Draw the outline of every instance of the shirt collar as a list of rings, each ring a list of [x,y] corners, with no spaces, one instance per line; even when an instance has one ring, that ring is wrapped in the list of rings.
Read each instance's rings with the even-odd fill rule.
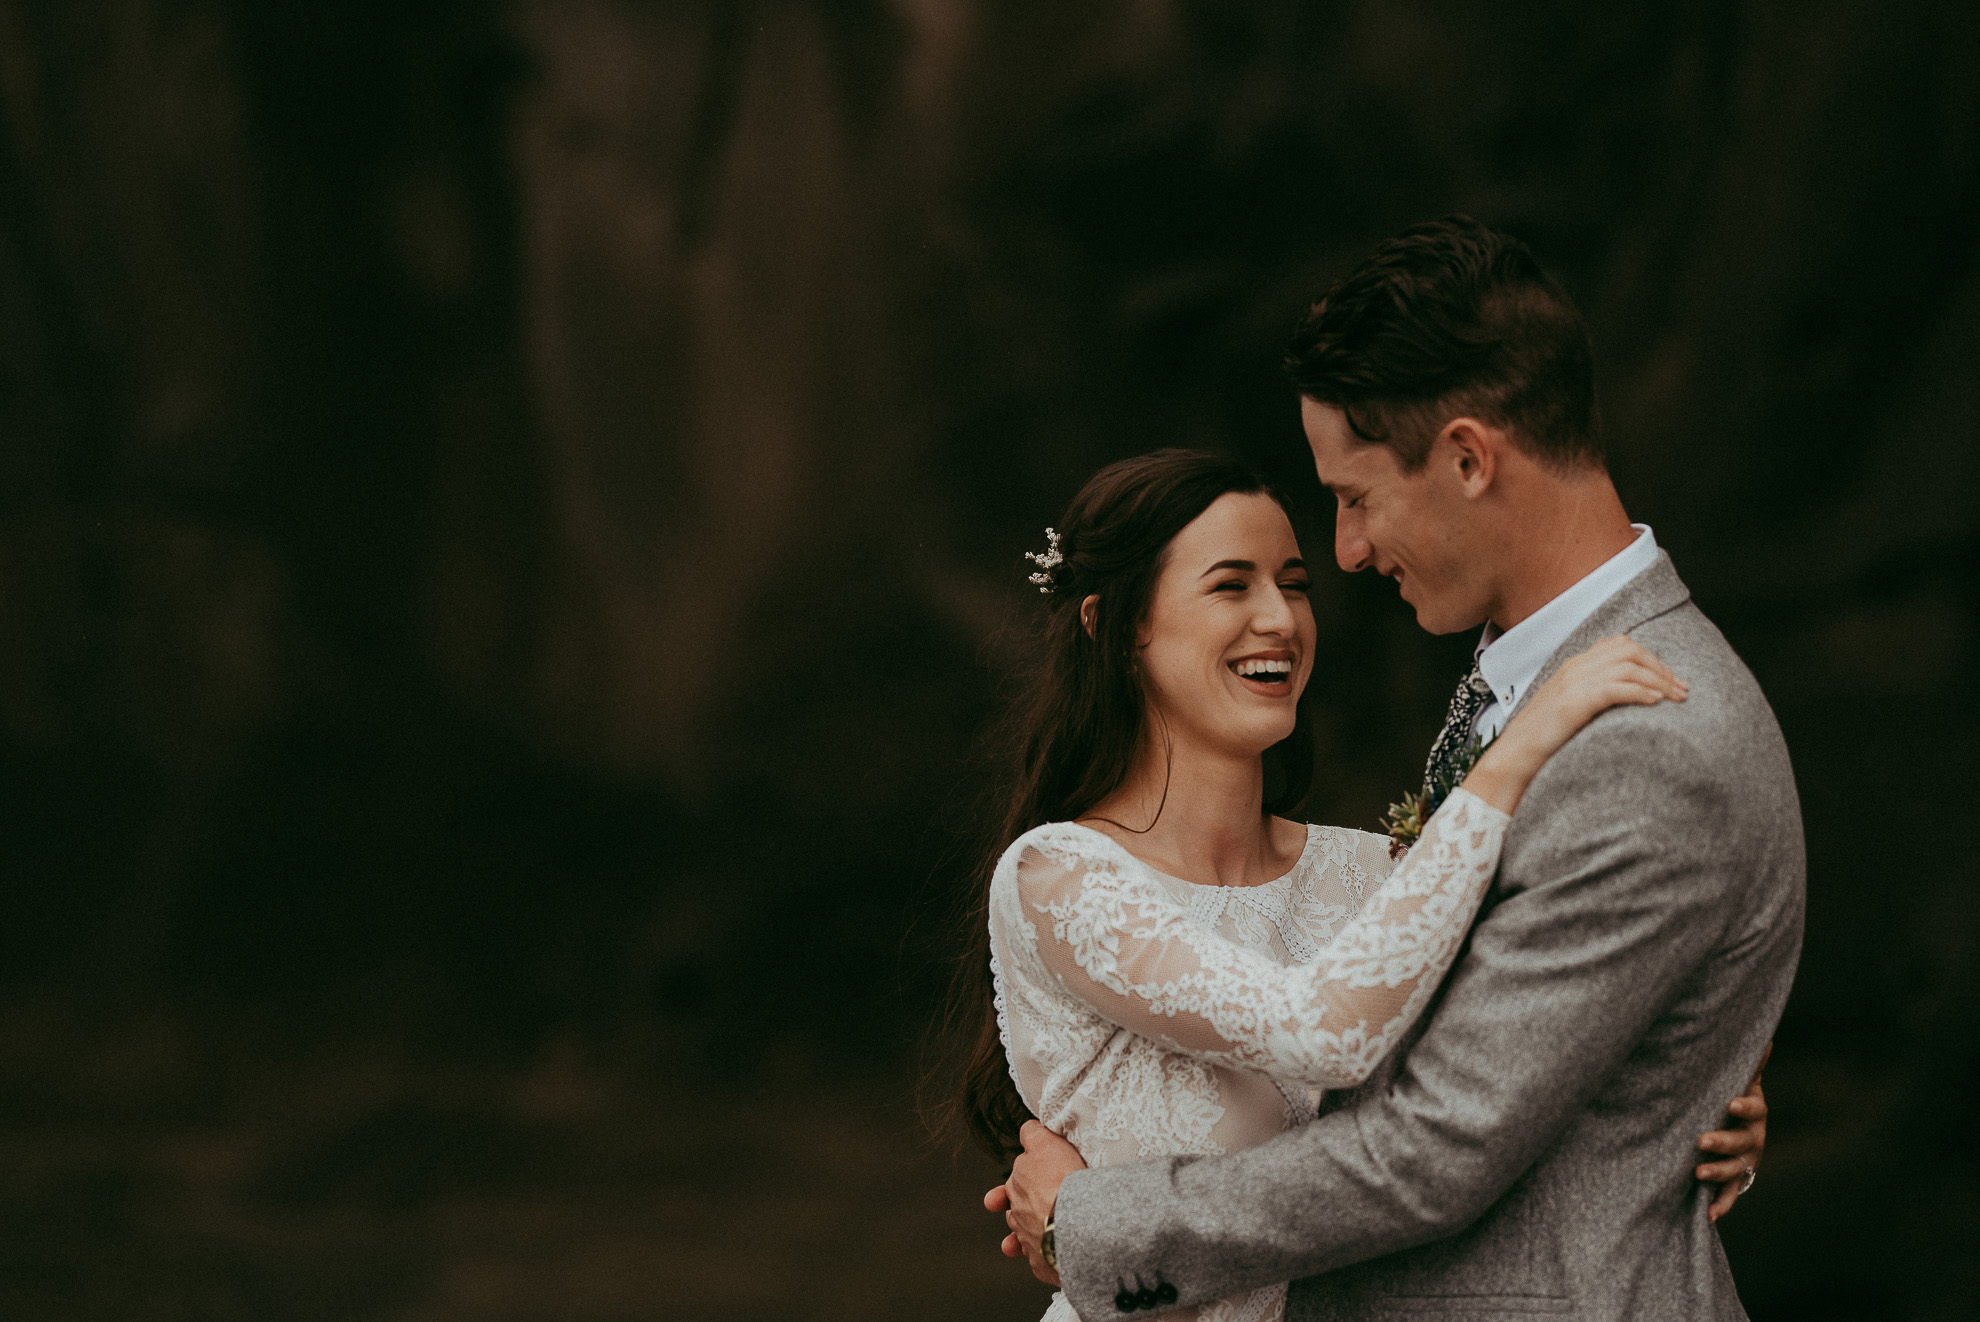
[[[1658,547],[1648,525],[1631,524],[1637,535],[1633,542],[1510,630],[1502,631],[1488,621],[1474,650],[1481,674],[1492,689],[1496,699],[1510,708],[1537,676],[1551,656],[1585,620],[1619,590],[1656,561]]]

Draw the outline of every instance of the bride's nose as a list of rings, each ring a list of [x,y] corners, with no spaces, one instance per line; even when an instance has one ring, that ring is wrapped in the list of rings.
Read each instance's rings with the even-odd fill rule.
[[[1290,601],[1283,590],[1274,585],[1268,590],[1255,594],[1256,611],[1251,623],[1252,631],[1263,634],[1291,635],[1295,627],[1295,620]]]

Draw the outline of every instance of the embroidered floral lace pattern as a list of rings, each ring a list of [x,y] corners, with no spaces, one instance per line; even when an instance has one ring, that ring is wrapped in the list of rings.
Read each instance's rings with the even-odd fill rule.
[[[1014,1080],[1032,1113],[1074,1143],[1090,1167],[1174,1153],[1213,1155],[1253,1144],[1314,1116],[1317,1090],[1362,1082],[1425,1006],[1452,961],[1496,867],[1507,817],[1462,789],[1450,796],[1403,862],[1391,863],[1387,837],[1335,827],[1309,826],[1306,849],[1291,874],[1248,888],[1198,886],[1156,872],[1103,833],[1070,822],[1044,825],[1016,840],[1000,861],[990,887],[990,928],[999,1021]],[[1283,1285],[1165,1315],[1197,1322],[1265,1322],[1283,1314]],[[1076,1316],[1061,1295],[1045,1318],[1069,1322]]]

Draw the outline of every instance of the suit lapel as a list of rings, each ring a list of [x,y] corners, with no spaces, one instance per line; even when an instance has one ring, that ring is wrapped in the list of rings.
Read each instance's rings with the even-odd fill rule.
[[[1668,553],[1659,548],[1656,560],[1607,600],[1576,629],[1549,658],[1513,708],[1514,715],[1566,660],[1578,654],[1603,637],[1626,633],[1690,600],[1690,593],[1676,572]]]

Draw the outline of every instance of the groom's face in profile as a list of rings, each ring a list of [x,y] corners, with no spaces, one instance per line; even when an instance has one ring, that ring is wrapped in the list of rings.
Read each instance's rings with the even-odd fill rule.
[[[1401,596],[1415,609],[1420,626],[1436,635],[1478,626],[1488,615],[1489,595],[1477,572],[1480,560],[1470,536],[1473,510],[1442,461],[1442,445],[1434,446],[1429,459],[1417,472],[1406,472],[1393,448],[1355,437],[1342,410],[1309,398],[1302,398],[1302,421],[1321,483],[1338,502],[1334,549],[1340,568],[1351,573],[1369,568],[1396,581]]]

